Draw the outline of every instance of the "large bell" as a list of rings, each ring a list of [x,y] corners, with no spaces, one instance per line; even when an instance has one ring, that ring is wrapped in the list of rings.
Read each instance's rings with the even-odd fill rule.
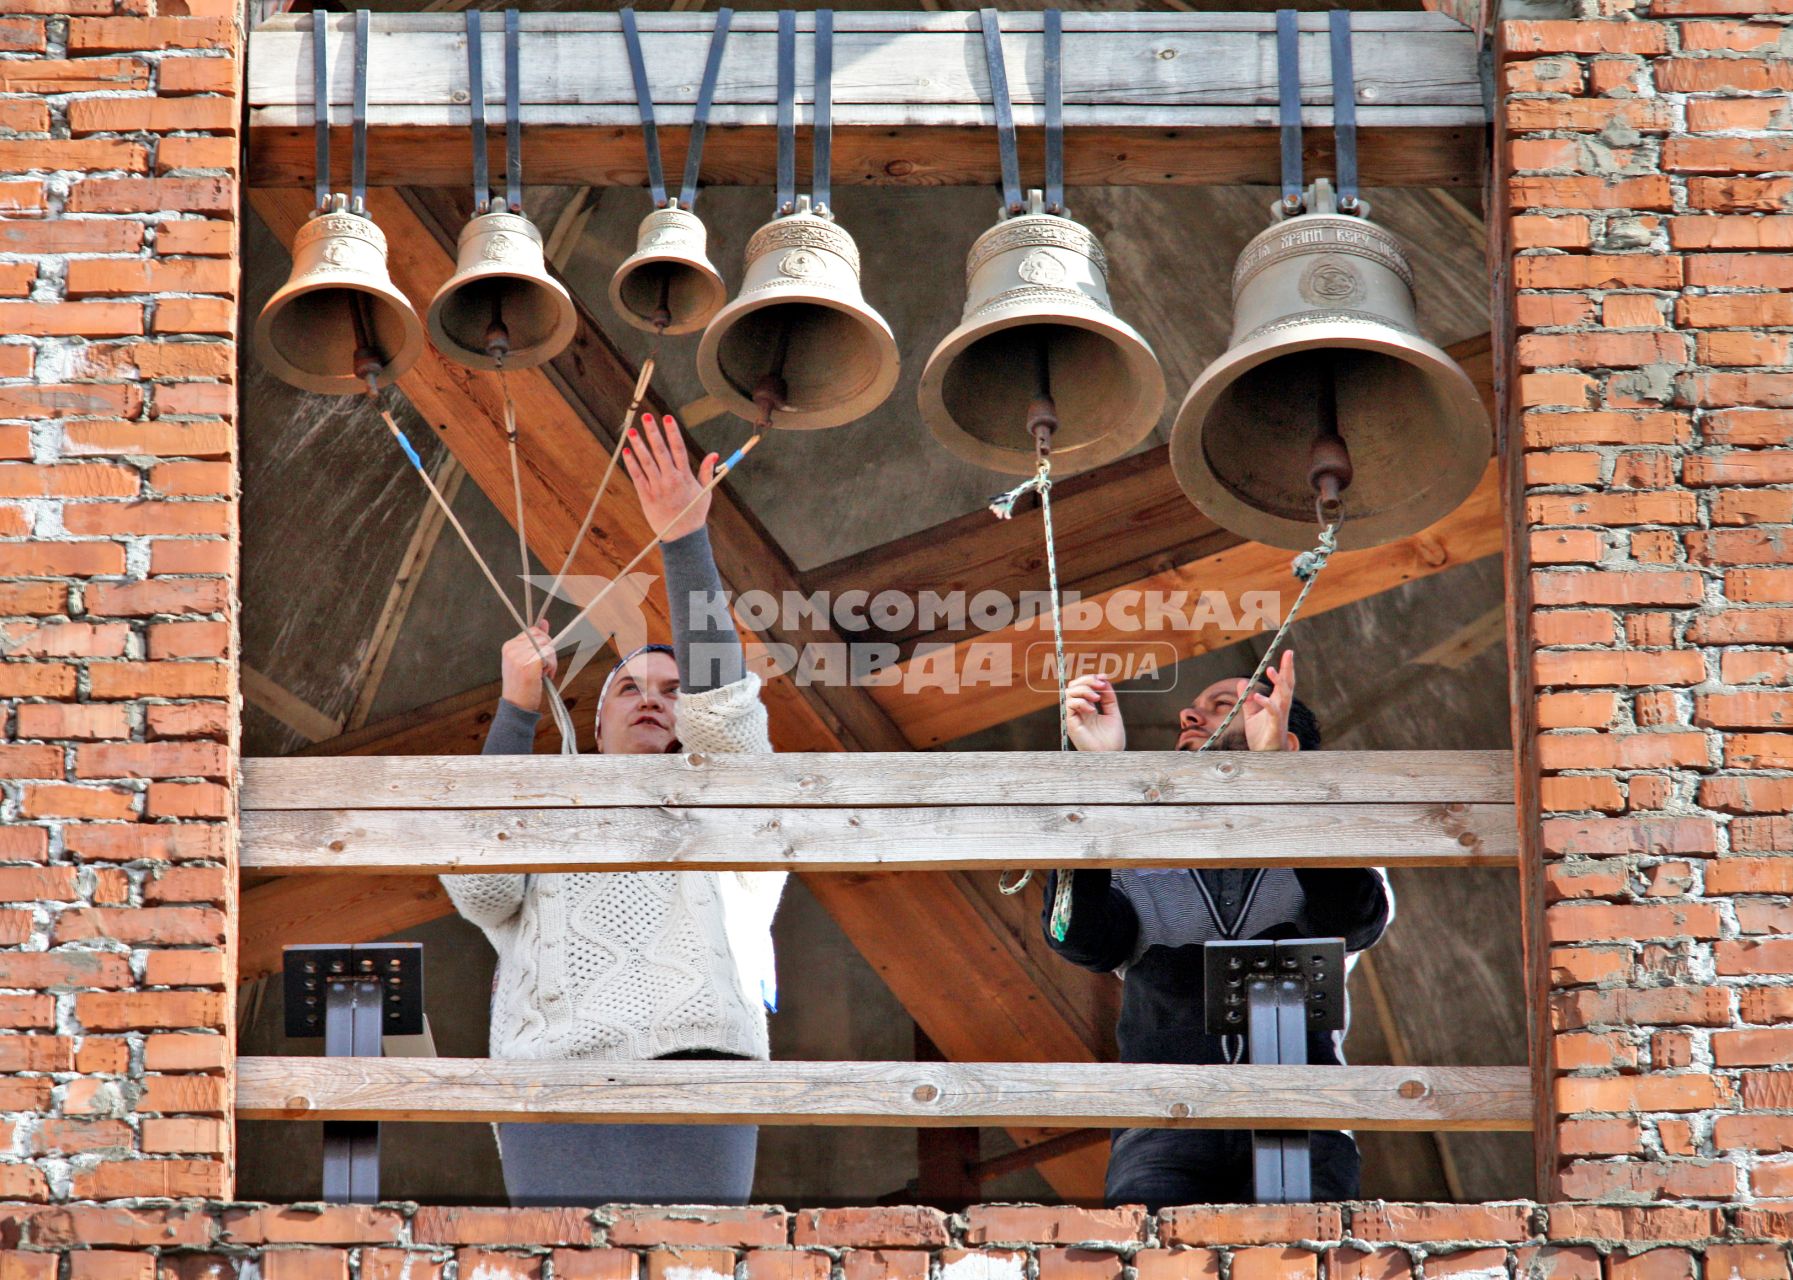
[[[577,315],[567,290],[547,272],[541,234],[527,217],[501,209],[472,217],[458,236],[456,271],[436,292],[427,312],[431,340],[442,353],[458,363],[480,369],[504,368],[519,369],[542,364],[563,352],[576,333]]]
[[[619,266],[610,283],[610,298],[617,313],[628,323],[640,329],[671,335],[689,334],[705,327],[727,300],[724,281],[707,256],[707,231],[696,214],[675,204],[652,210],[639,224],[637,250]]]
[[[1036,444],[1028,429],[1041,404],[1049,403],[1051,457],[1055,474],[1087,469],[1125,454],[1156,427],[1165,397],[1164,377],[1152,350],[1140,334],[1113,314],[1108,296],[1106,256],[1096,235],[1070,218],[1045,213],[1038,191],[1029,193],[1029,212],[1002,220],[975,241],[966,263],[967,297],[960,325],[938,344],[924,368],[918,391],[922,417],[945,448],[967,460],[1004,473],[1027,474],[1037,467]]]
[[[387,245],[383,232],[367,217],[349,212],[340,196],[331,207],[314,215],[295,235],[292,251],[293,267],[288,280],[267,302],[257,319],[253,338],[259,358],[277,377],[303,390],[326,394],[365,394],[371,375],[377,388],[392,384],[409,369],[424,349],[424,328],[408,299],[391,282],[387,268]]]
[[[792,429],[828,428],[856,420],[882,404],[896,383],[899,369],[898,350],[889,325],[866,303],[860,288],[860,259],[852,237],[829,217],[812,214],[808,197],[797,197],[796,211],[763,225],[748,242],[743,283],[739,295],[713,318],[703,336],[696,359],[703,386],[732,412],[756,423],[769,418],[773,426]]]
[[[1317,496],[1327,501],[1327,520],[1341,508],[1340,548],[1374,547],[1423,529],[1461,504],[1481,478],[1491,453],[1491,428],[1470,378],[1446,353],[1417,332],[1410,267],[1395,236],[1361,216],[1338,215],[1330,185],[1321,180],[1311,189],[1306,213],[1278,222],[1254,238],[1239,258],[1233,275],[1234,325],[1229,351],[1200,374],[1180,408],[1171,440],[1172,467],[1185,494],[1211,519],[1245,538],[1289,549],[1312,547],[1318,531]]]

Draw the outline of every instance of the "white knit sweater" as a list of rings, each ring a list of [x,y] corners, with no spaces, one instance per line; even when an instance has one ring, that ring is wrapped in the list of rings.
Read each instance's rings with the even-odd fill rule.
[[[498,953],[488,1052],[498,1058],[644,1060],[682,1051],[707,1050],[765,1060],[770,1054],[761,984],[770,980],[772,920],[785,879],[785,873],[658,872],[452,875],[441,879],[460,914],[481,928]],[[752,675],[710,691],[683,695],[674,703],[677,736],[686,751],[711,752],[771,752],[758,676]]]

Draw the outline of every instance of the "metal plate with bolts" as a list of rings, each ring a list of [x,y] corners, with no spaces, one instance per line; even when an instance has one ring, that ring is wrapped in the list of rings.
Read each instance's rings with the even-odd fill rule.
[[[357,945],[315,944],[290,946],[284,949],[283,981],[286,1036],[293,1038],[324,1036],[329,986],[334,983],[378,982],[382,989],[382,1035],[417,1035],[423,1032],[423,946],[417,943],[378,943]]]
[[[1205,1024],[1210,1035],[1243,1035],[1247,1029],[1248,984],[1253,980],[1296,979],[1304,984],[1309,1030],[1342,1030],[1345,1007],[1345,952],[1342,938],[1281,941],[1239,941],[1209,942],[1204,949]]]

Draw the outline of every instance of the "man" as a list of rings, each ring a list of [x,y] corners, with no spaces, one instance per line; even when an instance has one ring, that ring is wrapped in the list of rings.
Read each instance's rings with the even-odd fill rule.
[[[443,882],[460,913],[482,929],[499,954],[491,1011],[490,1053],[501,1058],[627,1061],[673,1058],[769,1058],[766,1010],[774,1000],[771,925],[784,873],[659,872],[444,876]],[[604,682],[596,710],[597,749],[607,755],[771,750],[758,676],[748,672],[733,626],[699,625],[693,618],[728,618],[705,530],[707,496],[673,526],[667,526],[712,477],[719,458],[711,453],[694,477],[677,424],[647,415],[622,455],[650,527],[661,530],[674,645],[647,645],[621,660]],[[497,1126],[504,1179],[514,1205],[591,1206],[615,1202],[743,1204],[750,1198],[757,1142],[756,1127],[507,1123]],[[529,754],[532,750],[546,670],[556,666],[544,623],[506,643],[502,652],[502,696],[484,747],[484,754]]]
[[[1204,1030],[1203,943],[1214,940],[1343,936],[1351,954],[1374,944],[1393,916],[1392,893],[1381,869],[1074,871],[1071,914],[1064,941],[1051,937],[1050,913],[1057,872],[1047,878],[1047,942],[1066,959],[1098,972],[1115,970],[1125,982],[1116,1038],[1124,1062],[1215,1064],[1241,1061],[1240,1037],[1214,1037]],[[1253,1196],[1249,1130],[1130,1129],[1115,1133],[1104,1194],[1109,1204],[1143,1203],[1153,1210],[1169,1204],[1248,1202]],[[1216,681],[1180,713],[1176,750],[1198,751],[1220,728],[1240,697],[1246,702],[1212,750],[1296,751],[1320,749],[1320,728],[1312,712],[1295,697],[1294,654],[1287,650],[1264,684],[1248,690],[1244,678]],[[1079,751],[1120,751],[1127,741],[1113,682],[1098,675],[1071,680],[1066,691],[1069,737]],[[1360,1154],[1348,1133],[1312,1133],[1313,1199],[1355,1199],[1359,1194]],[[1309,1062],[1342,1064],[1342,1033],[1309,1035]]]

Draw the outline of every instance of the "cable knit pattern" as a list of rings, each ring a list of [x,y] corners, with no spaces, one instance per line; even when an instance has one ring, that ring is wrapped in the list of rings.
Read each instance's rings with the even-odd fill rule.
[[[661,872],[446,876],[441,879],[461,914],[482,929],[499,955],[489,1052],[497,1058],[644,1060],[682,1051],[709,1050],[764,1060],[770,1053],[761,987],[771,981],[771,925],[785,873]],[[676,730],[684,751],[711,752],[771,752],[758,675],[710,691],[682,695],[675,704]],[[525,712],[512,719],[534,721]]]

